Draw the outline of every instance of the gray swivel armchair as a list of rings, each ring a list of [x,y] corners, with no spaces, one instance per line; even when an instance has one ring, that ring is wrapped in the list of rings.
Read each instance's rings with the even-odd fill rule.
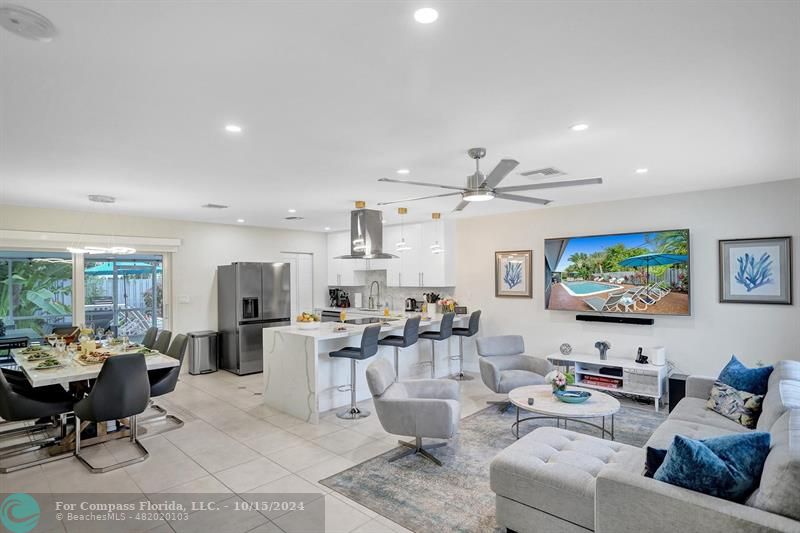
[[[369,366],[366,372],[367,381],[372,394],[376,413],[382,426],[388,433],[415,437],[415,443],[399,441],[399,445],[408,448],[388,461],[392,462],[412,454],[419,454],[440,466],[441,461],[428,452],[432,449],[445,446],[445,442],[423,445],[422,438],[450,439],[457,433],[460,417],[459,386],[456,381],[445,379],[427,379],[396,382],[394,369],[387,359],[378,359]]]
[[[477,350],[480,357],[479,362],[482,380],[487,387],[496,393],[505,395],[513,389],[524,386],[541,384],[545,383],[544,376],[555,368],[545,359],[524,355],[524,342],[522,336],[516,335],[504,335],[477,339]],[[510,405],[507,399],[503,401],[489,401],[488,404],[498,405],[501,411],[505,411]]]

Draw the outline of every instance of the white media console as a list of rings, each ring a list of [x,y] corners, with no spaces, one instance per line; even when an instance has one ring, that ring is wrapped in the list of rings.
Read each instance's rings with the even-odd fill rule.
[[[640,364],[628,359],[612,358],[601,360],[598,355],[577,354],[563,355],[559,353],[546,356],[548,360],[556,366],[573,366],[575,373],[575,384],[582,387],[630,395],[653,398],[655,405],[655,410],[659,411],[660,403],[665,394],[668,369],[667,365]]]

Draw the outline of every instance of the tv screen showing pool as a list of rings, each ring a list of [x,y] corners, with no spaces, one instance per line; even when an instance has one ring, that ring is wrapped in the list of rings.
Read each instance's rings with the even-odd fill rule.
[[[690,286],[689,229],[545,239],[545,308],[551,310],[635,314],[690,315]]]

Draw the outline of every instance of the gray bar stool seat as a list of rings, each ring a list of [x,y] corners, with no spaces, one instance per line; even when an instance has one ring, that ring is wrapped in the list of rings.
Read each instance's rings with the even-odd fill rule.
[[[458,327],[454,327],[452,331],[454,336],[459,336],[459,355],[451,357],[451,359],[459,361],[459,372],[452,377],[453,379],[465,381],[474,379],[472,377],[464,374],[463,369],[463,359],[464,357],[463,342],[464,337],[471,337],[477,334],[479,327],[479,323],[481,312],[482,311],[478,310],[471,313],[468,326],[467,328]]]
[[[74,405],[75,419],[75,456],[94,474],[113,470],[143,461],[150,455],[138,439],[136,416],[144,411],[149,401],[150,388],[144,354],[139,353],[134,354],[117,355],[106,360],[88,396]],[[125,418],[129,419],[130,440],[140,450],[140,456],[105,467],[94,467],[81,454],[81,420],[97,423]]]
[[[351,402],[349,408],[337,413],[337,417],[344,419],[355,419],[364,418],[370,415],[369,411],[359,409],[357,405],[356,388],[356,365],[357,361],[367,359],[375,355],[378,349],[378,337],[380,333],[381,324],[375,324],[366,327],[362,334],[361,343],[360,347],[347,347],[329,353],[329,357],[340,358],[349,358],[351,361],[351,381],[349,387],[351,394]]]
[[[442,318],[438,331],[425,331],[420,333],[419,337],[424,339],[431,340],[432,344],[431,373],[431,379],[435,378],[435,342],[449,339],[452,336],[453,324],[455,313],[445,313]]]
[[[379,340],[377,345],[386,346],[390,346],[394,348],[394,357],[395,383],[399,378],[399,349],[408,347],[414,344],[418,341],[419,333],[419,325],[421,320],[421,316],[415,316],[407,320],[405,324],[402,336],[396,335],[390,335]]]

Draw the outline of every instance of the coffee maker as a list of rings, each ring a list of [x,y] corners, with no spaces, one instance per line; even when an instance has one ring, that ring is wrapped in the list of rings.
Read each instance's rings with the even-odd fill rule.
[[[345,307],[350,307],[349,294],[345,291],[341,289],[337,288],[329,288],[329,306],[332,307],[344,308]]]

